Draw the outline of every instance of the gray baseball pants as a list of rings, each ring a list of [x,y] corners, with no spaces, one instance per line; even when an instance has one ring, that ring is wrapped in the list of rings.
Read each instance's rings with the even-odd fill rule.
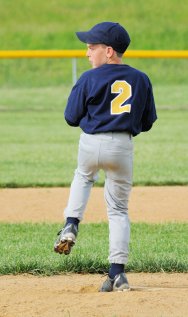
[[[71,185],[69,198],[67,206],[65,210],[65,218],[70,217],[75,217],[82,221],[83,216],[89,197],[91,188],[96,180],[100,169],[104,170],[105,174],[105,179],[104,192],[108,215],[109,223],[109,262],[112,263],[126,264],[128,259],[130,232],[130,224],[128,214],[128,200],[132,185],[133,153],[133,147],[132,136],[126,132],[116,132],[100,133],[92,135],[82,132],[79,143],[78,158],[78,165]]]

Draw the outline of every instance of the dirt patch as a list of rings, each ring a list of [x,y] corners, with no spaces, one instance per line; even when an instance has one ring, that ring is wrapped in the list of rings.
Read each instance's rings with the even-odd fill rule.
[[[131,288],[130,292],[106,293],[99,293],[98,289],[105,278],[100,275],[81,275],[75,274],[47,277],[39,277],[27,275],[11,276],[0,276],[0,317],[123,317],[183,317],[187,315],[188,307],[188,274],[167,274],[163,273],[147,274],[128,274],[128,278]],[[62,222],[64,209],[68,198],[69,189],[64,188],[30,189],[0,189],[0,221],[7,222]],[[129,207],[131,222],[159,223],[166,222],[187,222],[188,198],[188,187],[135,187],[132,192]],[[106,209],[103,197],[103,188],[93,188],[85,215],[84,222],[96,222],[107,221]]]
[[[89,317],[152,317],[182,317],[187,315],[188,305],[187,299],[188,291],[188,282],[186,274],[157,274],[127,274],[132,290],[128,292],[108,293],[99,293],[98,288],[104,279],[99,275],[79,275],[75,274],[49,277],[17,276],[4,276],[0,278],[0,290],[1,294],[0,301],[0,317],[32,317],[36,316],[47,317]]]
[[[9,222],[23,222],[27,221],[32,222],[60,222],[64,221],[63,212],[66,205],[69,193],[69,188],[40,188],[36,189],[32,188],[28,188],[24,189],[0,189],[0,221]],[[188,187],[174,186],[176,187],[134,187],[131,193],[129,205],[129,212],[131,221],[134,222],[160,223],[165,222],[186,222],[188,219]],[[86,210],[84,220],[83,222],[96,222],[107,221],[106,208],[103,196],[103,188],[93,188],[91,194]]]

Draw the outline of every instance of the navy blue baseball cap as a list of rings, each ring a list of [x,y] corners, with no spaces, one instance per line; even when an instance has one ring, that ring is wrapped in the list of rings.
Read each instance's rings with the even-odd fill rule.
[[[116,51],[123,54],[125,52],[131,41],[128,33],[119,23],[109,22],[103,22],[98,24],[97,24],[87,32],[76,32],[76,34],[80,41],[90,44],[104,44],[108,46],[110,46]]]

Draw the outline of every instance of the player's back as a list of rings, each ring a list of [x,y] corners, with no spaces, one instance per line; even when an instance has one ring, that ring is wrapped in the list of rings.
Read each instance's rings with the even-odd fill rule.
[[[83,80],[86,79],[86,102],[88,113],[86,116],[81,122],[80,126],[85,132],[90,133],[113,131],[129,131],[134,135],[138,134],[142,128],[140,123],[142,119],[142,115],[146,105],[149,91],[152,90],[151,84],[147,75],[140,71],[127,65],[121,64],[106,64],[91,70],[83,74]],[[152,97],[150,102],[154,103],[153,99]]]
[[[70,125],[78,126],[78,124],[85,133],[93,134],[102,132],[123,131],[128,131],[134,136],[138,134],[142,131],[146,131],[150,129],[153,123],[157,119],[151,84],[147,75],[127,65],[121,64],[106,64],[97,68],[89,70],[83,74],[73,88],[68,100],[67,106],[65,112],[65,118]]]

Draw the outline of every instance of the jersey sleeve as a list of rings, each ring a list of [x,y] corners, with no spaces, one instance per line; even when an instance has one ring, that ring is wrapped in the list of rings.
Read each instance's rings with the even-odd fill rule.
[[[153,124],[157,119],[157,116],[155,104],[153,93],[152,85],[151,84],[149,80],[149,84],[147,98],[145,108],[142,117],[142,132],[150,130]]]
[[[68,99],[64,114],[65,119],[70,126],[75,126],[75,127],[79,126],[80,121],[85,115],[87,110],[85,105],[86,103],[86,80],[84,76],[81,76],[80,78],[72,89]]]

